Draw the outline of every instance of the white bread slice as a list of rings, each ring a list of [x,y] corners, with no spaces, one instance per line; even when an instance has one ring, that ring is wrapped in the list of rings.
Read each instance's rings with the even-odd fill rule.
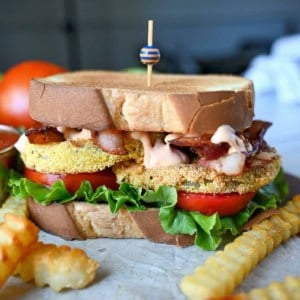
[[[34,120],[54,126],[60,125],[75,128],[83,128],[98,130],[114,127],[121,130],[132,131],[146,131],[184,133],[195,133],[199,134],[214,132],[219,125],[226,124],[230,125],[237,130],[241,130],[250,125],[253,117],[254,95],[252,82],[242,77],[225,75],[176,75],[154,74],[151,87],[146,87],[146,75],[132,74],[122,72],[104,71],[78,71],[32,80],[30,87],[30,114]]]
[[[130,212],[123,207],[117,214],[112,214],[106,204],[92,204],[84,202],[75,201],[65,204],[53,204],[45,206],[40,205],[29,197],[28,204],[31,219],[41,228],[46,231],[59,236],[67,240],[97,238],[105,237],[114,238],[146,238],[155,242],[164,243],[181,246],[186,246],[194,244],[194,236],[184,235],[173,235],[165,233],[160,224],[158,213],[158,209],[149,209],[145,211]]]

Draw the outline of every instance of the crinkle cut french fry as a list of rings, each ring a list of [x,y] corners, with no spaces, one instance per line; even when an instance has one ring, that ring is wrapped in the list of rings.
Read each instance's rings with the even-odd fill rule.
[[[204,265],[197,268],[193,274],[184,277],[180,285],[182,292],[190,299],[208,299],[227,296],[232,293],[236,286],[238,286],[254,267],[279,245],[286,240],[300,231],[300,195],[297,195],[282,208],[280,209],[278,215],[274,215],[258,224],[254,225],[252,229],[246,232],[225,247],[223,251],[218,251],[215,255],[208,258]]]
[[[23,216],[25,217],[29,215],[29,213],[26,199],[19,199],[13,196],[9,196],[4,203],[0,209],[0,223],[4,222],[5,213],[6,214],[11,214]]]
[[[232,300],[258,300],[256,299],[263,300],[275,300],[279,299],[298,300],[300,296],[300,277],[287,276],[283,282],[274,282],[269,285],[270,286],[259,288],[254,289],[247,293],[243,293],[234,295],[230,297],[226,297],[227,300],[231,299]]]
[[[10,214],[6,214],[4,223],[0,224],[0,286],[1,288],[9,276],[13,273],[20,259],[25,255],[26,255],[31,245],[37,241],[38,237],[38,232],[39,230],[31,221],[24,217]]]
[[[47,284],[56,291],[59,291],[65,288],[71,288],[75,289],[82,288],[89,284],[95,277],[97,268],[99,267],[99,263],[89,258],[83,250],[76,248],[72,249],[67,246],[58,246],[51,244],[44,244],[41,242],[37,242],[32,247],[29,254],[20,261],[15,271],[15,275],[19,275],[25,281],[29,281],[33,280],[37,286],[43,286]]]

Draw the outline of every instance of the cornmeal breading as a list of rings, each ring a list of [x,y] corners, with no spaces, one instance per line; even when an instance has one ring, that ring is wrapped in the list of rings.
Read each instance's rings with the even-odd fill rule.
[[[141,155],[141,144],[131,139],[124,147],[129,150],[127,155],[113,155],[103,151],[98,147],[94,145],[91,141],[87,141],[78,145],[67,141],[56,143],[51,143],[42,145],[26,143],[25,148],[21,155],[26,167],[34,169],[40,172],[51,173],[66,173],[71,174],[85,172],[96,172],[112,166],[118,162],[130,159],[138,159]]]
[[[120,183],[124,181],[147,189],[149,188],[157,190],[160,185],[168,185],[176,187],[177,190],[192,192],[211,193],[228,193],[233,192],[244,193],[254,191],[267,184],[275,178],[279,171],[281,163],[279,155],[275,155],[271,161],[263,162],[258,160],[252,159],[252,167],[244,172],[240,175],[232,176],[217,173],[213,170],[196,164],[182,164],[150,169],[145,169],[142,164],[137,164],[129,161],[116,164],[113,169],[117,176],[117,181]],[[270,149],[269,151],[273,153],[276,150]]]

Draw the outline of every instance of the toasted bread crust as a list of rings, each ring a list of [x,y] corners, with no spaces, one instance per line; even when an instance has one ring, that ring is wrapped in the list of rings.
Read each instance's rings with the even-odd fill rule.
[[[252,123],[254,101],[253,98],[254,94],[252,82],[241,77],[214,75],[205,76],[179,75],[153,75],[153,85],[148,89],[145,83],[147,78],[143,75],[129,74],[119,72],[97,71],[81,71],[52,76],[41,79],[35,79],[31,81],[30,90],[30,113],[33,119],[43,123],[55,126],[65,126],[75,128],[85,128],[95,130],[100,130],[113,127],[120,130],[133,131],[171,132],[182,133],[195,133],[200,134],[208,132],[214,132],[219,125],[226,124],[230,125],[237,130],[242,130]]]
[[[112,214],[106,204],[92,204],[84,202],[75,201],[65,204],[52,204],[47,206],[43,206],[35,202],[32,198],[28,198],[28,205],[31,218],[38,226],[46,231],[68,240],[79,239],[102,238],[146,238],[155,242],[164,243],[180,246],[186,246],[194,244],[194,237],[187,235],[171,235],[164,232],[160,224],[158,216],[158,209],[151,209],[144,211],[131,213],[124,208],[120,210],[117,214]]]

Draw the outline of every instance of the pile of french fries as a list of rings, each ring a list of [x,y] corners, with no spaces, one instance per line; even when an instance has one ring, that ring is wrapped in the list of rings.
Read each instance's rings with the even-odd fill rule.
[[[267,300],[280,299],[300,299],[300,277],[287,277],[283,283],[272,283],[269,287],[258,289],[245,293],[228,297],[258,263],[262,260],[284,241],[299,233],[300,229],[300,195],[297,195],[283,207],[279,209],[279,214],[271,216],[260,223],[253,226],[251,230],[245,232],[231,243],[225,246],[224,251],[219,251],[213,256],[208,258],[203,265],[195,269],[193,274],[185,276],[180,285],[182,292],[186,295],[188,299],[242,299],[263,299]]]
[[[28,212],[25,200],[12,198],[8,198],[0,210],[0,289],[11,275],[17,275],[25,281],[32,281],[38,286],[48,285],[56,291],[60,291],[65,288],[71,288],[76,289],[85,287],[94,280],[99,264],[98,262],[89,258],[83,250],[76,248],[72,249],[67,246],[62,246],[58,247],[52,244],[45,244],[38,241],[38,237],[39,229],[27,218]]]

